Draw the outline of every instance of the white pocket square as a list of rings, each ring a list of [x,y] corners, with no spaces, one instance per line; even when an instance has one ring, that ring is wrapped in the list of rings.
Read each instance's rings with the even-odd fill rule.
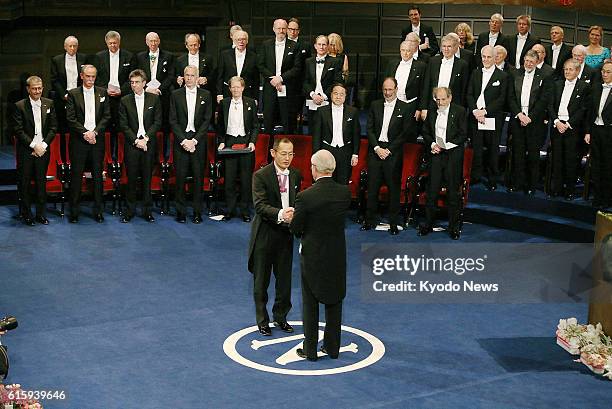
[[[147,108],[148,110],[153,109],[153,106],[151,106]]]
[[[47,115],[48,114],[50,113],[50,109],[49,107],[46,111]]]
[[[576,95],[576,99],[580,98],[581,96],[580,95]]]
[[[347,118],[347,122],[351,121],[354,119],[352,118]]]
[[[400,114],[401,115],[397,115],[397,118],[401,118],[404,116]]]
[[[206,101],[201,101],[200,104],[204,104],[205,102]]]
[[[164,61],[162,65],[166,65],[167,63],[167,61]]]
[[[411,103],[415,101],[417,98],[418,97],[415,97],[407,101],[407,103]]]
[[[500,84],[499,80],[495,81],[493,84],[492,82],[492,86],[499,86]]]
[[[247,109],[249,112],[251,109],[250,105]]]
[[[586,79],[585,81],[586,83],[590,83],[592,81],[590,79]]]
[[[104,102],[105,101],[105,97],[103,96],[101,97],[100,98],[100,102]]]
[[[334,70],[333,66],[332,68],[329,68],[328,71],[330,71]]]
[[[288,52],[287,55],[291,55],[294,53],[292,52]]]

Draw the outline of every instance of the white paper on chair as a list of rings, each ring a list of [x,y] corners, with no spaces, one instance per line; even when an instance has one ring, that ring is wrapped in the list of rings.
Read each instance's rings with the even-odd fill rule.
[[[485,118],[485,124],[478,122],[478,130],[490,131],[494,131],[495,129],[495,118]]]
[[[161,84],[157,79],[153,79],[146,84],[147,89],[160,89],[158,88],[162,85]]]
[[[314,101],[310,99],[311,100],[306,100],[306,105],[309,110],[316,110],[321,107],[324,106],[328,105],[329,103],[328,101],[324,101],[320,104],[322,105],[317,105]]]
[[[445,139],[439,136],[436,136],[436,144],[441,147],[441,148],[447,150],[456,147],[457,145],[451,142],[448,142],[444,140]]]

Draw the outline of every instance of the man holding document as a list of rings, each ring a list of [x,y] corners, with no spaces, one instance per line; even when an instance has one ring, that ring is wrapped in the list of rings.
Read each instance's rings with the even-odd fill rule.
[[[467,98],[468,108],[477,124],[472,141],[474,152],[474,157],[472,169],[472,179],[478,181],[483,173],[483,147],[487,147],[487,165],[486,163],[489,190],[496,190],[499,172],[498,167],[499,145],[500,137],[505,115],[505,109],[508,79],[508,74],[498,69],[494,64],[496,51],[492,46],[487,45],[480,51],[483,68],[474,72],[468,85]]]
[[[460,236],[460,227],[458,222],[460,197],[459,190],[462,180],[464,151],[463,146],[466,139],[465,109],[458,104],[451,104],[452,98],[452,91],[446,87],[436,87],[433,91],[433,96],[439,109],[428,116],[423,126],[422,132],[425,146],[429,146],[431,151],[430,177],[427,191],[426,212],[426,221],[419,226],[419,235],[424,236],[432,231],[435,219],[436,205],[443,178],[447,183],[447,203],[449,218],[449,224],[448,231],[451,238],[456,241]]]

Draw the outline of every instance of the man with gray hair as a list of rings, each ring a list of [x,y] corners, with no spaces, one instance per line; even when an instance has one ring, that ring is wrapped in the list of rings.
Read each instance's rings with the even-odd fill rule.
[[[322,357],[326,354],[335,360],[339,355],[341,332],[342,302],[346,294],[346,256],[345,223],[347,212],[350,206],[351,194],[347,185],[335,182],[332,177],[336,164],[333,154],[326,150],[319,150],[311,158],[311,169],[314,185],[297,195],[293,218],[290,224],[290,231],[301,239],[300,259],[301,263],[302,307],[304,338],[303,348],[299,348],[296,352],[301,358],[316,361],[319,355],[317,349],[319,325],[319,303],[325,304],[325,327],[323,344],[320,349]]]
[[[531,19],[530,15],[521,15],[516,18],[517,31],[516,35],[508,39],[508,47],[509,45],[508,54],[508,62],[517,69],[522,68],[524,57],[527,51],[531,49],[536,44],[540,44],[540,39],[530,33]]]
[[[508,39],[501,31],[504,21],[503,17],[500,13],[496,13],[491,16],[489,23],[489,31],[484,32],[479,34],[477,41],[476,52],[476,61],[480,64],[481,60],[481,56],[480,56],[482,48],[486,45],[494,46],[497,45],[501,45],[508,49],[509,49],[508,43]]]
[[[585,46],[578,44],[572,50],[572,58],[577,61],[578,61],[580,65],[579,70],[578,77],[577,77],[579,81],[584,82],[590,86],[595,84],[599,79],[599,72],[585,64],[585,59],[587,54],[587,50]],[[564,67],[565,70],[565,64]]]
[[[213,92],[214,86],[214,79],[215,65],[211,56],[201,52],[201,38],[199,34],[195,33],[189,33],[185,35],[185,46],[188,52],[183,54],[176,58],[175,73],[177,76],[176,81],[179,86],[183,86],[184,81],[183,74],[185,67],[190,65],[198,68],[199,74],[197,81],[197,86]]]
[[[550,39],[552,44],[545,46],[546,50],[545,62],[555,70],[555,79],[559,79],[563,78],[563,65],[566,60],[572,57],[571,47],[563,41],[564,37],[564,31],[562,27],[558,26],[552,26],[550,29]]]
[[[405,42],[409,44],[413,53],[413,59],[420,61],[426,64],[429,62],[430,56],[429,54],[425,53],[419,48],[420,40],[419,35],[413,32],[407,34]]]

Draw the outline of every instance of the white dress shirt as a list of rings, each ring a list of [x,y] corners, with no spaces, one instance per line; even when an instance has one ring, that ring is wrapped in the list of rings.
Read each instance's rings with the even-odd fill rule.
[[[378,141],[383,142],[389,142],[388,136],[388,132],[389,124],[393,114],[397,99],[397,98],[390,102],[384,102],[384,110],[383,121],[380,135],[379,136]]]
[[[282,216],[283,210],[289,207],[289,187],[290,189],[289,178],[290,172],[289,168],[282,170],[274,163],[277,179],[279,182],[279,190],[285,190],[280,192],[282,207],[278,213],[277,220],[278,225],[283,222]],[[284,181],[284,189],[280,189],[280,181]]]
[[[92,131],[96,128],[95,105],[95,97],[94,86],[88,89],[83,86],[82,88],[83,90],[85,109],[85,115],[84,126],[88,131]]]
[[[199,56],[199,52],[195,54],[188,53],[188,65],[191,65],[197,67],[199,71],[199,60],[200,62]]]
[[[321,83],[321,79],[323,72],[324,67],[324,63],[326,56],[320,57],[316,55],[315,64],[315,68],[316,86],[313,94],[317,94],[321,96],[326,100],[328,99],[323,90]],[[319,61],[323,61],[323,63],[319,63]]]
[[[521,69],[521,64],[520,60],[523,48],[524,48],[528,35],[528,34],[523,35],[519,34],[517,34],[516,50],[515,59],[515,65],[517,69]]]
[[[65,66],[67,81],[67,86],[66,90],[70,90],[76,88],[77,86],[79,73],[79,69],[77,61],[76,56],[71,56],[67,53],[65,56]]]
[[[149,82],[150,82],[156,79],[157,69],[159,61],[159,49],[156,53],[149,52],[150,71],[151,77]],[[151,60],[152,56],[154,56],[154,60],[153,61]]]
[[[407,61],[401,61],[398,66],[396,70],[395,77],[398,83],[398,98],[403,101],[407,103],[405,92],[407,82],[409,78],[412,62],[412,58]]]
[[[420,35],[420,22],[418,26],[411,25],[412,31],[414,33],[418,35]]]
[[[563,121],[568,121],[569,119],[568,105],[576,83],[578,79],[574,79],[573,81],[566,80],[565,83],[560,102],[557,118]]]
[[[135,104],[137,109],[138,121],[139,127],[137,133],[137,137],[145,136],[146,132],[144,124],[144,110],[145,94],[144,91],[141,95],[134,93],[135,100]]]
[[[246,48],[245,50],[241,52],[237,49],[234,49],[235,53],[235,58],[237,71],[237,75],[241,77],[241,72],[243,68],[246,54]]]
[[[242,98],[237,100],[232,98],[230,102],[227,127],[226,134],[232,136],[245,136],[246,134],[244,125],[243,106]]]
[[[110,75],[108,84],[113,86],[120,87],[118,76],[119,68],[119,50],[115,53],[109,52],[110,61],[109,64]]]
[[[494,34],[490,32],[489,35],[489,45],[494,46],[496,45],[497,40],[499,36],[499,33],[496,33]]]
[[[476,103],[476,108],[481,109],[486,108],[486,102],[484,96],[484,91],[488,83],[496,68],[494,64],[491,67],[487,69],[483,67],[482,70],[482,76],[481,91]]]
[[[432,143],[431,147],[433,147],[436,143],[440,146],[446,149],[450,149],[456,147],[457,145],[446,141],[446,134],[447,130],[450,106],[447,106],[443,108],[438,108],[437,112],[437,116],[435,124],[435,134],[436,140]]]
[[[530,97],[532,85],[534,77],[535,69],[530,72],[525,71],[524,77],[522,85],[520,100],[521,100],[521,112],[528,116],[529,115],[529,111]]]
[[[29,97],[32,110],[35,127],[34,133],[33,140],[29,146],[33,149],[36,144],[43,144],[44,147],[47,148],[47,144],[43,141],[42,130],[42,118],[41,105],[41,101],[39,98],[36,102]]]
[[[596,119],[595,122],[596,125],[604,125],[604,122],[602,116],[602,111],[610,93],[610,89],[612,88],[612,83],[610,84],[603,84],[602,93],[598,109],[598,114]]]
[[[552,57],[551,64],[552,68],[556,69],[556,68],[561,47],[562,47],[563,43],[561,43],[558,45],[552,44],[551,48],[552,50]]]
[[[454,57],[453,55],[450,59],[442,58],[441,62],[441,66],[439,76],[437,87],[449,87],[453,68],[454,61]]]
[[[343,127],[342,129],[343,121],[343,105],[339,105],[332,104],[331,108],[333,128],[333,134],[332,139],[331,146],[336,147],[344,147],[343,134]]]
[[[185,131],[186,132],[196,132],[194,121],[196,104],[197,92],[197,87],[190,88],[186,87],[186,98],[188,117],[187,125]]]
[[[282,42],[275,41],[275,76],[281,76],[282,70],[282,65],[284,53],[286,45],[286,40]],[[277,96],[282,97],[286,96],[286,86],[282,85],[281,91],[277,91]]]

